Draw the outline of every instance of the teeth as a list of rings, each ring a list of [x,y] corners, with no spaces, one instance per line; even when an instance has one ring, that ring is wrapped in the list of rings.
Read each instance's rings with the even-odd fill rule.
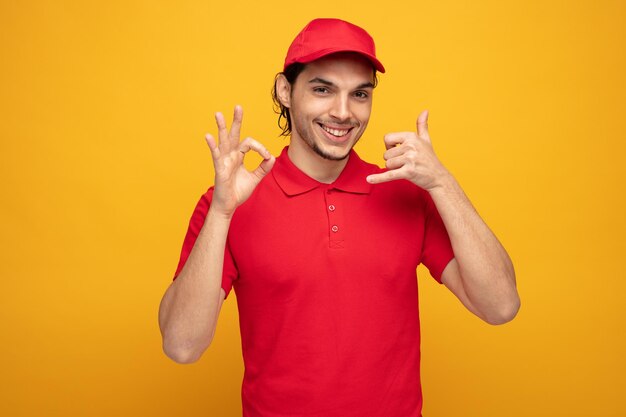
[[[335,136],[340,137],[344,136],[345,135],[349,132],[349,129],[343,130],[329,128],[323,125],[320,126],[327,132]]]

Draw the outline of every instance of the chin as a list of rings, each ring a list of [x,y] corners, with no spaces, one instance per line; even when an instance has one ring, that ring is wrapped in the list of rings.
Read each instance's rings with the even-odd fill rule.
[[[350,150],[344,153],[340,154],[330,153],[325,151],[321,149],[316,145],[313,148],[314,152],[323,158],[328,160],[339,161],[343,160],[347,158],[350,152]]]

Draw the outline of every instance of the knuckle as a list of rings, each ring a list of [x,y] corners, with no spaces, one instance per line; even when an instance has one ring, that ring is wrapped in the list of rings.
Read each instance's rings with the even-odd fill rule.
[[[396,138],[396,134],[392,133],[389,133],[384,136],[384,142],[387,144],[391,144],[395,142]]]

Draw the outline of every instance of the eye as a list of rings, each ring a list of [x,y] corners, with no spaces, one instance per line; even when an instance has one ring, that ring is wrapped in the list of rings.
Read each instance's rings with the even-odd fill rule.
[[[354,94],[355,97],[361,99],[366,99],[370,96],[369,95],[366,91],[356,91]]]
[[[314,87],[313,90],[315,93],[322,94],[327,94],[329,93],[329,89],[325,87],[320,86],[318,87]]]

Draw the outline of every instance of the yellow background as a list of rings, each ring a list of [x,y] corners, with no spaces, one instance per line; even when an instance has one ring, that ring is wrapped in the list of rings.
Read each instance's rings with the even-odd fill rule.
[[[370,127],[357,148],[366,159],[381,163],[384,132],[413,129],[419,110],[430,108],[430,133],[439,158],[451,170],[514,259],[523,306],[517,318],[506,326],[492,327],[475,318],[420,268],[425,416],[626,416],[623,299],[626,288],[622,254],[626,229],[624,220],[626,55],[626,7],[623,1],[406,1],[226,2],[202,1],[25,2],[0,1],[0,102],[1,162],[0,416],[240,416],[241,359],[235,297],[226,300],[214,343],[198,364],[182,367],[162,354],[156,317],[159,301],[174,272],[187,222],[197,200],[213,180],[210,156],[202,135],[215,130],[212,114],[220,109],[230,115],[235,103],[244,105],[244,133],[264,142],[276,155],[286,142],[278,134],[269,92],[292,37],[313,17],[341,17],[363,26],[373,35],[388,73],[381,76]]]

